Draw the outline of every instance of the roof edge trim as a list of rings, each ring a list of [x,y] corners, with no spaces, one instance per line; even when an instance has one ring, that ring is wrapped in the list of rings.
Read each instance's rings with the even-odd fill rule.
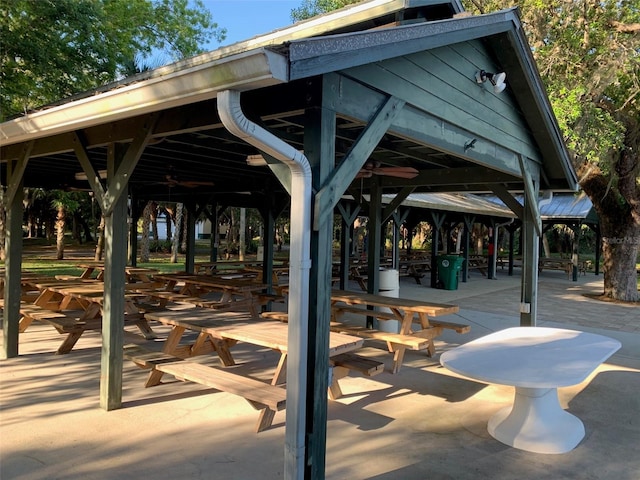
[[[102,124],[213,98],[222,90],[231,89],[242,91],[288,82],[288,60],[282,55],[267,49],[261,48],[150,79],[36,112],[0,124],[0,145],[5,146]]]

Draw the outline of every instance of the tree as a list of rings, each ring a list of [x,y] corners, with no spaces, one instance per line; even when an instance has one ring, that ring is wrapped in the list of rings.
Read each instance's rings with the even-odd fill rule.
[[[140,246],[140,262],[145,263],[149,262],[150,256],[150,244],[149,240],[152,210],[153,206],[153,202],[147,202],[143,210],[142,217],[142,228]]]
[[[606,0],[597,2],[587,0],[561,1],[522,0],[515,2],[472,0],[473,9],[481,13],[513,5],[519,5],[532,50],[578,174],[580,186],[590,198],[599,217],[603,244],[604,295],[609,298],[628,301],[638,301],[636,265],[640,244],[640,40],[640,5],[635,1]]]
[[[170,263],[177,263],[179,250],[179,240],[183,219],[183,204],[177,202],[175,212],[175,226],[172,238],[171,247],[171,254]]]
[[[78,202],[72,193],[56,190],[52,202],[52,206],[57,210],[56,223],[56,242],[57,260],[63,260],[64,258],[66,220],[68,215],[74,213],[78,207]]]
[[[580,186],[591,200],[599,216],[603,245],[604,296],[627,301],[638,301],[636,266],[640,245],[640,59],[640,6],[636,0],[548,0],[470,0],[465,3],[471,12],[484,13],[518,5],[532,50],[579,177]],[[302,7],[292,11],[292,17],[297,20],[355,2],[347,0],[305,0]]]
[[[363,0],[303,0],[302,5],[299,7],[292,10],[291,15],[292,20],[297,21],[306,19],[344,7],[344,6],[361,2]]]
[[[127,72],[133,59],[144,61],[155,55],[163,55],[172,61],[200,53],[202,48],[210,39],[223,40],[226,32],[212,21],[211,13],[205,8],[201,0],[116,0],[5,0],[0,3],[0,92],[0,120],[115,80]]]

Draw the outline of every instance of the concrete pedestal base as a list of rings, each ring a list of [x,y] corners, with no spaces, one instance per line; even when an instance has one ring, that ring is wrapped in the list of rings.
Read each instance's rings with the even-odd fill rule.
[[[506,407],[494,415],[488,422],[488,432],[499,441],[515,448],[538,453],[551,454],[559,454],[568,452],[575,448],[585,435],[584,426],[580,419],[562,409],[558,400],[557,390],[553,388],[529,388],[517,387],[513,406]]]

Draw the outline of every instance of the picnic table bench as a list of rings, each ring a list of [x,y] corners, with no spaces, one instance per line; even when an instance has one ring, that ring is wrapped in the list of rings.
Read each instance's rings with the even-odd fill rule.
[[[460,310],[457,305],[429,303],[408,299],[348,291],[332,290],[331,299],[331,314],[330,331],[386,342],[389,352],[394,353],[392,372],[396,373],[400,370],[406,349],[417,350],[427,350],[427,355],[432,356],[435,352],[433,339],[442,334],[445,329],[450,329],[462,334],[470,331],[470,325],[433,319],[434,317],[456,313]],[[339,321],[344,313],[373,317],[383,321],[397,320],[400,324],[398,333],[384,331]],[[264,312],[261,316],[286,322],[289,315],[285,312]],[[419,328],[413,329],[412,324],[419,324]]]
[[[86,330],[99,330],[102,323],[98,320],[81,320],[81,312],[76,311],[64,312],[49,310],[34,304],[21,304],[20,309],[21,318],[19,324],[19,330],[22,334],[34,320],[40,322],[50,324],[61,334],[66,335],[66,337],[58,348],[55,354],[66,354],[71,351],[79,339]]]
[[[143,368],[153,368],[145,385],[153,385],[158,383],[163,373],[169,373],[164,364],[167,363],[167,355],[188,360],[193,356],[216,352],[224,366],[232,366],[236,364],[230,348],[239,342],[265,347],[280,353],[280,357],[271,380],[271,386],[281,385],[285,383],[288,352],[288,327],[279,322],[269,321],[246,312],[214,311],[198,308],[182,310],[148,313],[147,317],[172,327],[163,346],[163,354],[157,354],[157,360],[146,358],[133,361]],[[360,338],[338,333],[332,333],[329,339],[329,359],[337,358],[332,365],[338,368],[329,389],[329,398],[337,398],[342,394],[338,382],[349,371],[356,369],[366,375],[374,375],[382,371],[381,362],[343,355],[361,347],[364,341]],[[182,343],[182,336],[187,330],[199,333],[196,340],[191,343]],[[265,426],[264,418],[272,414],[268,410],[261,414],[260,425]]]
[[[573,260],[566,258],[550,258],[546,257],[544,258],[540,258],[538,264],[538,271],[540,274],[544,270],[555,270],[564,271],[567,276],[571,276],[573,271]],[[577,264],[578,272],[586,275],[588,261],[579,261]]]
[[[436,352],[433,339],[442,334],[443,329],[453,329],[459,333],[467,333],[470,329],[470,325],[447,322],[437,322],[434,317],[456,313],[460,310],[456,305],[429,303],[415,300],[364,293],[337,290],[333,290],[331,294],[331,311],[332,321],[336,329],[340,328],[346,333],[386,341],[389,352],[395,353],[392,369],[394,374],[400,370],[406,349],[425,349],[430,357]],[[340,320],[343,314],[347,313],[375,317],[383,321],[395,320],[399,322],[398,333],[386,332],[344,324]],[[413,323],[419,323],[419,328],[413,329]],[[387,309],[380,312],[380,308]]]
[[[152,351],[139,346],[127,346],[125,350],[125,357],[131,360],[142,368],[152,369],[151,375],[144,387],[148,387],[160,384],[162,375],[167,373],[182,381],[190,381],[242,397],[254,408],[260,412],[256,427],[256,434],[271,426],[276,412],[284,410],[286,402],[286,389],[266,383],[256,379],[211,366],[185,360],[165,353]]]

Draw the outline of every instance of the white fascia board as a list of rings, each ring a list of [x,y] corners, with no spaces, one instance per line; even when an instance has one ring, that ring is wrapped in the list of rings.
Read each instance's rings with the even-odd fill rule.
[[[137,116],[210,99],[216,97],[219,91],[231,89],[245,91],[286,82],[288,81],[288,62],[285,56],[266,49],[257,49],[211,62],[172,72],[166,75],[127,85],[102,93],[35,112],[0,124],[0,144],[4,146],[23,142]]]

